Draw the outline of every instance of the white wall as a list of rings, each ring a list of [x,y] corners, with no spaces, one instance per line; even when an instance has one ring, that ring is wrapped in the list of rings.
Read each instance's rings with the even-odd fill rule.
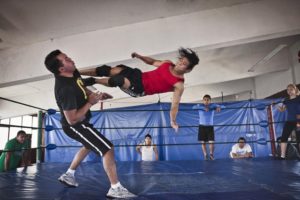
[[[291,55],[291,62],[293,66],[293,71],[294,69],[293,74],[294,72],[295,83],[298,84],[300,83],[300,56],[298,54],[300,51],[300,41],[297,42],[293,45],[292,45],[290,49]]]
[[[298,53],[300,50],[300,40],[293,45],[289,48],[289,54],[286,59],[289,59],[289,70],[288,70],[277,72],[272,73],[260,76],[254,78],[255,82],[255,86],[256,98],[264,98],[280,91],[286,89],[286,86],[291,83],[299,84],[300,82],[300,64],[298,60],[299,60]]]
[[[229,96],[237,94],[240,94],[254,90],[254,83],[252,78],[245,78],[247,79],[243,79],[237,80],[224,82],[213,84],[202,85],[190,87],[186,88],[182,97],[182,102],[196,102],[201,101],[203,97],[205,94],[209,94],[212,98],[217,98],[222,96],[222,92],[223,92],[223,96]],[[241,95],[238,100],[243,100],[245,97]],[[228,98],[229,101],[233,99],[229,98]],[[249,97],[245,98],[249,100]],[[168,98],[164,98],[165,101]]]
[[[291,83],[292,83],[292,76],[291,69],[288,70],[279,72],[276,72],[260,76],[256,77],[255,78],[255,84],[256,98],[261,99],[274,94],[282,90],[286,89],[286,86]]]

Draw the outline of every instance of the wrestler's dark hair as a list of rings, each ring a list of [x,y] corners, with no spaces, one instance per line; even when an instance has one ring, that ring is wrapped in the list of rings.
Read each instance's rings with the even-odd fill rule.
[[[196,64],[197,65],[199,62],[199,58],[197,54],[192,50],[189,48],[182,48],[182,47],[178,50],[179,56],[180,58],[184,58],[183,57],[187,58],[189,62],[188,69],[191,69],[192,70]]]
[[[55,50],[51,52],[46,56],[44,63],[47,69],[54,74],[59,74],[59,69],[62,65],[62,63],[57,58],[58,55],[62,53],[60,50]]]
[[[20,135],[26,135],[26,132],[22,130],[21,130],[17,132],[17,137]]]
[[[207,98],[211,100],[211,96],[207,94],[202,97],[204,98],[202,99]]]

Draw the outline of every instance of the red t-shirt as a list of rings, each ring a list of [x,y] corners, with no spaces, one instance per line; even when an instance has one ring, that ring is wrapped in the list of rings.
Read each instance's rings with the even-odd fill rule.
[[[173,91],[174,85],[178,82],[184,82],[184,78],[177,77],[173,75],[170,71],[170,67],[174,67],[174,64],[169,62],[165,62],[162,64],[156,69],[152,71],[142,73],[142,81],[144,89],[145,95],[149,95],[168,92]]]

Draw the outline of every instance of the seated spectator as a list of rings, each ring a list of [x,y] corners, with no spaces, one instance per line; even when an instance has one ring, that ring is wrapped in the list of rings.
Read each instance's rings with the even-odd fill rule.
[[[238,139],[238,143],[233,145],[230,153],[230,157],[234,159],[245,158],[252,158],[253,156],[251,147],[248,143],[247,145],[246,142],[245,138],[241,137]]]
[[[3,153],[1,154],[0,159],[0,172],[16,169],[20,164],[22,158],[25,165],[31,164],[29,162],[28,156],[25,155],[29,153],[29,151],[25,150],[29,148],[29,143],[26,139],[26,135],[25,131],[21,130],[17,133],[17,136],[7,142]]]
[[[144,142],[140,144],[136,147],[137,152],[142,155],[142,161],[149,161],[158,160],[158,153],[156,145],[152,144],[152,138],[150,134],[147,134],[146,133]]]

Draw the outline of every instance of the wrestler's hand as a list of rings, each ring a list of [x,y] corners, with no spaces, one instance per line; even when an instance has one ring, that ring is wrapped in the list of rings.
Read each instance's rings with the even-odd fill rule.
[[[100,100],[104,100],[113,98],[114,97],[107,93],[100,93],[100,98],[101,96]]]
[[[179,127],[179,126],[176,121],[171,121],[171,126],[175,131],[177,134]]]
[[[140,55],[135,52],[134,51],[131,55],[132,58],[139,58]]]
[[[97,93],[91,92],[88,97],[88,102],[93,105],[99,102],[99,99],[100,101],[102,97],[101,93]]]

